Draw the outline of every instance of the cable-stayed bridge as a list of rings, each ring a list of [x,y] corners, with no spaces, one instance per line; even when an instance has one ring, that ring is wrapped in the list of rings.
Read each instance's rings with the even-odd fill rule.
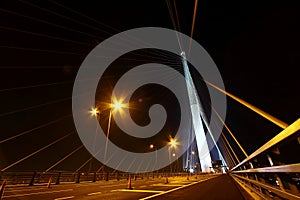
[[[153,153],[146,172],[121,171],[110,167],[96,159],[94,154],[88,151],[78,136],[74,123],[71,106],[71,95],[76,73],[72,67],[65,63],[61,74],[61,67],[53,66],[66,57],[73,61],[87,54],[94,45],[88,40],[80,40],[75,37],[65,37],[68,32],[98,41],[99,36],[75,26],[60,25],[57,20],[68,21],[94,31],[106,32],[106,29],[98,28],[93,23],[99,25],[99,21],[53,0],[48,2],[52,7],[43,7],[35,2],[19,1],[23,4],[46,15],[46,19],[35,17],[25,12],[0,8],[0,12],[18,19],[30,21],[29,29],[22,27],[15,27],[6,22],[0,29],[9,32],[12,36],[16,33],[62,42],[71,45],[58,50],[50,46],[40,48],[37,42],[30,47],[14,46],[14,42],[0,46],[6,53],[13,49],[16,56],[20,55],[21,62],[25,60],[48,61],[47,65],[39,74],[40,66],[27,64],[31,66],[1,66],[2,74],[14,67],[19,71],[9,80],[10,86],[2,85],[0,91],[2,105],[0,115],[1,123],[0,146],[0,199],[160,199],[187,199],[300,199],[300,177],[299,151],[300,135],[300,118],[291,123],[286,123],[259,108],[244,100],[244,96],[231,93],[216,83],[199,76],[186,60],[183,49],[188,56],[193,51],[192,45],[184,46],[180,34],[176,34],[176,42],[182,55],[174,55],[169,52],[156,50],[134,51],[127,57],[123,57],[112,72],[107,72],[101,81],[95,98],[101,102],[86,108],[85,112],[90,115],[87,120],[95,120],[106,133],[107,137],[129,151],[137,151],[134,153],[148,153],[155,152],[170,144],[167,158],[173,161],[168,165],[159,169],[154,168],[160,162],[157,153]],[[170,66],[184,76],[191,112],[191,122],[185,138],[195,137],[183,155],[179,155],[175,148],[180,148],[180,141],[176,141],[173,129],[177,128],[177,104],[173,102],[173,94],[152,85],[140,91],[133,98],[133,107],[133,116],[142,116],[150,109],[150,104],[163,102],[171,116],[171,125],[163,131],[169,134],[168,138],[164,135],[144,141],[135,139],[131,140],[120,134],[114,119],[111,107],[107,106],[111,99],[111,87],[122,74],[131,69],[128,65],[133,62],[135,66],[157,62]],[[252,127],[236,127],[227,123],[230,119],[225,120],[205,95],[207,88],[226,96],[228,101],[238,104],[246,114],[241,116],[254,116],[259,123],[251,123],[260,133],[251,133],[247,135],[249,142],[243,138],[243,131]],[[166,1],[174,29],[180,32],[179,15],[175,2]],[[166,71],[156,71],[167,81],[174,82],[174,75]],[[195,0],[191,36],[193,37],[198,1]],[[121,38],[129,47],[133,41],[143,43],[135,38]],[[267,123],[273,132],[268,132],[260,128],[261,123]],[[149,123],[148,119],[139,121],[140,117],[136,117],[136,123],[145,126]],[[103,147],[99,152],[104,154],[104,160],[112,159],[106,153],[107,149]],[[252,119],[240,117],[234,124],[250,124],[241,122]],[[52,34],[52,28],[61,30],[63,34]],[[214,130],[220,130],[220,137],[214,139]],[[111,105],[116,109],[122,107],[121,102]],[[29,44],[32,40],[23,40],[21,44]],[[49,59],[45,57],[53,54],[59,56]],[[54,21],[48,20],[48,16],[56,16]],[[37,24],[42,24],[42,29],[35,29]],[[38,32],[47,27],[51,27],[51,30]],[[209,120],[212,113],[218,118]],[[104,26],[118,32],[122,32],[112,27]],[[215,129],[210,130],[210,124],[214,124]],[[64,11],[75,15],[64,15]],[[229,105],[228,112],[234,112]],[[31,51],[35,56],[27,54]],[[11,60],[14,64],[18,59]],[[53,78],[59,72],[59,77]],[[18,80],[22,84],[15,84]],[[3,60],[8,58],[3,55]],[[203,146],[200,141],[205,141]],[[207,85],[201,88],[201,84]]]

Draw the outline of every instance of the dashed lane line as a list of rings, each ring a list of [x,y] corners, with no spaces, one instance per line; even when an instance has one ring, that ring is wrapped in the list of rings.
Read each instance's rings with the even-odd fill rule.
[[[124,183],[123,184],[113,185],[100,185],[99,187],[103,188],[112,187],[125,186],[128,184]]]
[[[56,200],[62,200],[74,198],[74,196],[67,196],[69,197],[64,197],[53,199]]]
[[[149,186],[158,186],[161,187],[159,186],[173,187],[179,187],[185,185],[183,184],[174,184],[170,183],[172,184],[153,184]]]
[[[6,188],[6,192],[12,193],[21,192],[37,191],[40,190],[49,190],[49,189],[45,187],[43,188],[31,188],[17,189],[18,190]]]
[[[98,195],[103,193],[101,192],[96,192],[88,194],[88,196],[94,195]]]
[[[111,192],[121,192],[119,191],[124,192],[134,192],[149,193],[160,193],[164,191],[152,190],[140,190],[126,189],[118,189],[116,190],[111,190]]]
[[[45,194],[56,193],[69,191],[73,191],[73,189],[68,189],[64,190],[50,191],[41,192],[29,193],[23,194],[19,194],[4,196],[4,198],[18,197],[27,196],[36,195]]]

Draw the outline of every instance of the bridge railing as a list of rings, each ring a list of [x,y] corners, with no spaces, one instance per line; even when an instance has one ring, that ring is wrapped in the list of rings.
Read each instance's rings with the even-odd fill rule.
[[[300,199],[300,119],[299,119],[289,126],[269,141],[232,169],[230,171],[234,179],[242,183],[264,199]]]
[[[90,182],[103,181],[109,181],[113,180],[117,181],[122,180],[128,180],[130,174],[131,179],[148,179],[163,178],[167,176],[172,177],[179,176],[186,177],[189,175],[185,172],[167,173],[156,172],[142,173],[136,173],[114,172],[93,172],[89,173],[83,172],[67,172],[63,171],[47,172],[48,173],[35,171],[33,172],[3,172],[0,176],[0,183],[5,179],[7,180],[7,185],[20,186],[44,185],[48,183],[50,179],[51,184],[72,183]],[[207,175],[206,173],[198,174],[203,176]]]

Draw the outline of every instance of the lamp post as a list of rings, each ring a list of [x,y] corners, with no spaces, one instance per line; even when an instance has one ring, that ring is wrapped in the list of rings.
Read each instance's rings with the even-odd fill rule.
[[[106,157],[108,141],[110,132],[111,124],[112,112],[116,110],[120,110],[123,106],[124,107],[122,103],[117,101],[114,102],[116,103],[110,104],[109,108],[110,110],[108,122],[106,137],[106,140],[104,154],[104,161],[103,166],[98,169],[97,172],[98,172],[102,167],[105,172],[104,168],[106,163]],[[89,111],[91,115],[91,116],[95,116],[99,121],[98,117],[100,116],[100,112],[97,107],[93,108]]]
[[[95,108],[93,108],[89,111],[91,116],[94,117],[96,117],[97,120],[99,120],[100,114],[100,112],[96,106]],[[93,149],[93,151],[95,147],[96,133],[97,135],[98,126],[97,124],[96,129],[96,131],[94,139]],[[92,158],[89,165],[88,174],[89,174],[91,169],[92,163]]]
[[[123,106],[123,104],[117,101],[115,103],[110,105],[110,110],[108,122],[108,125],[106,137],[105,149],[104,156],[104,161],[106,164],[106,158],[107,148],[108,142],[110,131],[111,124],[112,112],[116,110],[116,111],[121,109]]]
[[[149,148],[152,150],[155,150],[155,163],[154,167],[156,167],[157,163],[157,148],[154,144],[150,144]],[[156,171],[158,175],[158,170],[156,170]]]
[[[192,170],[192,174],[195,170],[194,171],[195,167],[194,169],[195,163],[195,158],[194,154],[195,156],[195,151],[191,151],[192,156],[191,159],[191,163],[192,169],[191,167]]]
[[[171,138],[170,139],[169,145],[170,145],[168,149],[169,151],[169,158],[171,162],[171,151],[172,148],[176,149],[177,144],[178,144],[176,140],[177,139]],[[171,165],[172,165],[170,162],[170,168],[171,174],[172,172],[172,166]],[[174,158],[176,154],[174,152],[173,154],[172,154]]]

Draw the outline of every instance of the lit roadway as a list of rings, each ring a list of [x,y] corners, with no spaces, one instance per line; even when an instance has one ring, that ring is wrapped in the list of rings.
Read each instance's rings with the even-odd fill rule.
[[[188,179],[185,177],[168,177],[168,183],[166,183],[166,178],[155,178],[132,180],[131,185],[133,189],[128,189],[128,180],[122,180],[119,181],[115,180],[109,181],[87,182],[78,184],[72,183],[62,183],[59,185],[52,185],[48,189],[46,185],[41,185],[29,187],[9,187],[11,186],[6,187],[3,198],[5,200],[11,200],[15,199],[22,200],[53,200],[76,199],[90,200],[93,199],[107,199],[111,200],[124,199],[183,199],[235,199],[248,199],[248,198],[228,175],[203,175],[198,177],[193,176]]]

